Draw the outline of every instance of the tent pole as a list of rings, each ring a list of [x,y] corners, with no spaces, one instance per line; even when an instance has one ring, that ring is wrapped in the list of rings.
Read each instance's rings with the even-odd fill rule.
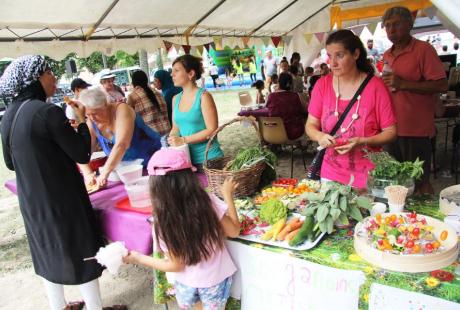
[[[98,20],[88,31],[85,35],[85,39],[87,42],[94,32],[115,6],[119,1],[120,0],[114,0],[108,8]]]

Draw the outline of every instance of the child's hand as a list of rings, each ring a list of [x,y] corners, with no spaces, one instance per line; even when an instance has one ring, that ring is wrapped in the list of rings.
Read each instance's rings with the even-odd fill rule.
[[[233,198],[234,193],[238,186],[238,183],[234,182],[233,177],[228,177],[230,178],[225,179],[224,183],[222,184],[220,189],[222,194],[224,197]]]
[[[138,259],[140,256],[140,254],[138,252],[134,251],[129,251],[128,255],[123,257],[123,262],[127,264],[138,264]]]

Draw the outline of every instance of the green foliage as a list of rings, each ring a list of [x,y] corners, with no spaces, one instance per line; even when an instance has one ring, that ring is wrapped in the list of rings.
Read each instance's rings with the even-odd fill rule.
[[[86,67],[90,72],[94,74],[104,69],[103,61],[101,52],[93,52],[89,57],[85,58],[79,58],[77,61],[79,67],[81,68]],[[116,65],[117,61],[116,57],[114,56],[106,56],[107,62],[108,67],[111,69]]]
[[[136,53],[132,55],[127,53],[123,51],[117,51],[115,54],[116,62],[117,66],[121,68],[125,67],[129,67],[137,65],[139,65],[139,54],[137,51]]]
[[[66,70],[65,63],[67,60],[76,58],[76,54],[75,53],[71,53],[66,56],[66,57],[59,61],[57,61],[47,56],[45,56],[46,61],[49,63],[50,67],[56,78],[58,81],[65,73],[66,75]]]
[[[328,182],[323,184],[320,193],[306,193],[301,195],[301,199],[308,200],[309,203],[305,210],[305,216],[314,216],[322,233],[323,232],[332,233],[334,224],[337,220],[344,225],[349,225],[348,216],[358,221],[363,219],[360,208],[371,209],[371,202],[366,197],[358,197],[355,193],[351,191],[352,187],[333,182]]]
[[[228,162],[226,166],[227,170],[236,171],[246,168],[250,167],[255,164],[261,161],[265,161],[267,164],[273,168],[276,165],[277,159],[276,155],[267,148],[263,148],[259,146],[253,146],[255,147],[250,147],[242,150],[238,152],[234,159]]]
[[[391,155],[386,152],[368,152],[367,156],[373,163],[376,167],[370,173],[374,178],[392,179],[397,180],[403,182],[408,179],[419,179],[423,174],[423,162],[417,158],[416,161],[412,162],[408,161],[404,162],[400,162],[394,159]]]

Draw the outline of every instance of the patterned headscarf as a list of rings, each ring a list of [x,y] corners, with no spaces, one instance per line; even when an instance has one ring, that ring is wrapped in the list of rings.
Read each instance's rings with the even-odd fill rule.
[[[50,67],[43,56],[37,55],[26,55],[28,56],[23,56],[13,61],[6,69],[0,79],[0,95],[9,96],[16,96],[23,90],[39,78],[45,71],[50,70]]]

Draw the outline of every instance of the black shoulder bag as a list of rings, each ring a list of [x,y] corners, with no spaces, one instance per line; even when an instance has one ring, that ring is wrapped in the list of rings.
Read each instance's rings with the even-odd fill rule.
[[[341,115],[339,119],[329,134],[332,136],[334,136],[342,124],[345,118],[364,89],[367,84],[373,76],[373,74],[369,74],[359,87],[355,94],[352,98],[344,111]],[[326,150],[326,148],[319,150],[315,156],[312,162],[307,170],[307,179],[316,180],[320,180],[320,176],[321,168],[324,157]]]

